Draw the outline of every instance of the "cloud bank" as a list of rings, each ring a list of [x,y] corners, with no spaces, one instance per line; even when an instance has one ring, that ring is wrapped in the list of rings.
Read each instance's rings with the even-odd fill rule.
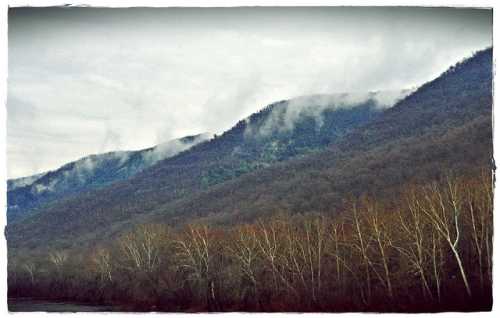
[[[9,178],[25,176],[56,168],[65,163],[90,154],[110,151],[142,149],[179,137],[205,132],[221,133],[239,120],[275,101],[305,95],[398,90],[417,86],[437,76],[453,63],[492,43],[492,10],[438,8],[302,8],[154,8],[115,9],[97,8],[22,8],[9,10],[9,65],[7,115],[7,158]]]

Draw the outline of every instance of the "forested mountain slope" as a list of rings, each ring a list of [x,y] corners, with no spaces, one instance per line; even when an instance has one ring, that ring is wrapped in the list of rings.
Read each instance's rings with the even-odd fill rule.
[[[341,137],[380,115],[386,106],[384,92],[351,95],[347,94],[306,96],[272,104],[248,118],[237,123],[233,128],[221,135],[170,158],[166,159],[126,180],[95,191],[90,191],[74,197],[64,197],[40,209],[36,216],[23,220],[22,224],[13,225],[7,231],[13,234],[11,243],[21,230],[34,227],[30,232],[36,238],[38,231],[40,236],[51,235],[53,229],[63,237],[63,232],[72,236],[88,235],[92,237],[94,231],[111,227],[117,227],[117,222],[126,221],[138,214],[143,214],[174,200],[182,198],[253,171],[259,170],[289,159],[320,151]],[[23,244],[28,242],[26,235],[20,237]],[[408,92],[401,91],[402,96]]]
[[[288,151],[286,139],[275,138],[251,148],[252,141],[244,141],[245,149],[238,148],[243,140],[259,140],[262,134],[266,139],[267,124],[260,124],[257,135],[250,127],[265,113],[287,102],[278,103],[245,121],[240,122],[231,130],[209,142],[201,144],[177,156],[163,161],[129,180],[52,205],[45,211],[7,229],[9,247],[40,247],[40,240],[65,247],[113,234],[134,223],[156,221],[174,224],[197,220],[222,223],[234,223],[280,212],[302,213],[315,212],[334,213],[346,198],[368,192],[380,195],[391,195],[404,183],[414,179],[434,178],[451,171],[468,172],[491,163],[492,148],[491,133],[491,104],[492,58],[490,49],[478,53],[473,57],[453,67],[436,79],[426,84],[391,108],[375,113],[365,109],[375,109],[373,99],[355,108],[339,108],[347,117],[321,132],[328,124],[315,119],[309,125],[320,137],[296,144]],[[325,142],[317,141],[325,133],[331,133],[329,149],[322,152],[309,151],[307,145]],[[339,123],[350,122],[354,109],[363,114],[357,125],[349,124],[339,133],[330,127],[342,127]],[[303,144],[307,150],[295,151]],[[278,135],[291,132],[278,130]],[[284,115],[282,123],[288,123]],[[296,156],[301,152],[308,156]]]
[[[157,208],[153,219],[171,222],[184,222],[194,217],[203,217],[207,222],[234,223],[243,220],[250,221],[263,215],[280,212],[300,213],[315,212],[333,213],[342,207],[344,199],[369,192],[378,196],[393,196],[402,184],[412,181],[423,181],[454,173],[463,174],[472,173],[480,169],[492,169],[492,50],[488,49],[477,53],[474,57],[452,67],[438,78],[426,84],[378,117],[333,144],[327,151],[251,174],[191,197]]]
[[[192,136],[188,136],[163,143],[151,148],[135,151],[120,151],[88,156],[65,165],[55,170],[29,177],[8,180],[8,187],[7,198],[8,202],[7,213],[8,222],[14,222],[21,219],[34,212],[42,205],[86,191],[101,188],[116,181],[124,180],[166,158],[188,149],[192,146],[208,139],[208,133]]]

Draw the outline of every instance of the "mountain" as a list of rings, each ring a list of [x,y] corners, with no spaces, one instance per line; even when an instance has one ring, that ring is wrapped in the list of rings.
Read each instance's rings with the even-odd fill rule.
[[[34,175],[12,179],[8,179],[7,182],[7,191],[11,191],[17,188],[18,188],[31,185],[33,183],[38,179],[44,175],[46,173],[39,173]]]
[[[14,222],[29,215],[45,204],[93,189],[98,189],[117,181],[126,179],[164,159],[172,156],[208,139],[208,134],[193,135],[169,141],[147,149],[135,151],[120,151],[88,156],[67,164],[55,170],[23,178],[8,180],[8,189],[7,198],[8,202],[7,215],[8,222]]]
[[[472,57],[455,65],[436,79],[424,85],[389,108],[379,107],[375,97],[368,94],[362,103],[351,95],[316,96],[278,102],[251,116],[220,136],[160,162],[129,179],[47,205],[42,212],[6,228],[9,248],[42,248],[47,246],[65,248],[93,242],[118,233],[135,224],[144,222],[167,223],[175,226],[188,222],[201,221],[226,224],[252,220],[274,213],[335,213],[342,208],[344,199],[371,192],[381,198],[394,196],[404,183],[414,181],[434,179],[448,173],[469,173],[481,167],[490,167],[492,155],[491,121],[492,93],[492,50],[488,49],[477,53]]]
[[[416,91],[386,110],[380,115],[331,144],[327,150],[259,171],[185,198],[160,206],[143,218],[141,222],[164,222],[179,224],[195,219],[213,223],[230,224],[249,221],[274,213],[301,213],[318,212],[330,214],[340,212],[346,199],[368,193],[375,195],[380,199],[394,197],[404,183],[435,180],[448,174],[472,174],[480,169],[492,169],[492,49],[477,52],[473,57],[450,68],[438,78],[423,85]]]
[[[23,221],[18,227],[26,227],[39,222],[46,223],[50,227],[62,226],[56,231],[62,234],[64,227],[70,232],[76,233],[73,227],[80,220],[93,224],[94,229],[89,231],[85,230],[83,224],[78,225],[82,231],[92,236],[93,231],[144,213],[166,203],[204,190],[253,171],[261,170],[274,164],[320,151],[339,138],[379,116],[387,106],[388,96],[383,92],[373,92],[362,94],[341,94],[305,96],[274,103],[238,123],[231,129],[207,142],[199,144],[173,157],[166,159],[128,179],[94,191],[90,191],[74,197],[62,197],[46,206],[36,215]],[[395,93],[390,91],[389,101],[407,93],[407,91]],[[79,217],[73,217],[72,213],[78,213]]]

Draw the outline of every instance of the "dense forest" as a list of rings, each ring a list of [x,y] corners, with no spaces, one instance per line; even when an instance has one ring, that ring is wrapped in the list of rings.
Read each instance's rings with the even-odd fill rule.
[[[117,310],[154,311],[375,311],[414,312],[452,310],[467,311],[490,310],[492,305],[492,180],[487,168],[473,177],[449,177],[420,185],[410,184],[404,187],[402,196],[392,201],[381,201],[368,196],[346,200],[344,209],[334,218],[317,215],[279,215],[236,226],[216,227],[194,222],[181,230],[158,224],[144,224],[112,241],[87,249],[53,250],[46,254],[18,255],[9,261],[9,297],[23,296],[114,305]]]

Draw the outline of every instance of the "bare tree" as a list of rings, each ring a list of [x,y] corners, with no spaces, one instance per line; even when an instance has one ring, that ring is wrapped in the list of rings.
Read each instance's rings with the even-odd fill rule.
[[[492,217],[491,186],[489,183],[490,178],[484,173],[479,180],[471,180],[465,185],[466,197],[466,207],[469,213],[470,230],[474,245],[474,250],[477,257],[477,261],[481,291],[484,290],[484,267],[485,265],[484,260],[486,257],[487,275],[487,279],[489,280],[490,255],[489,254],[491,226],[493,222]]]
[[[321,291],[321,275],[324,249],[325,229],[325,221],[323,217],[316,217],[311,220],[306,219],[304,222],[305,238],[304,242],[306,251],[308,268],[310,280],[312,299],[314,303],[317,303],[317,298]]]
[[[441,267],[443,263],[443,255],[441,247],[441,243],[439,235],[434,231],[431,232],[432,242],[432,251],[431,255],[433,271],[434,279],[436,287],[436,291],[438,300],[438,302],[441,302]]]
[[[311,217],[293,223],[287,222],[283,223],[282,233],[284,244],[283,252],[281,253],[280,262],[282,271],[278,276],[286,278],[285,285],[296,296],[298,292],[297,280],[308,297],[305,298],[310,300],[317,305],[319,295],[321,294],[322,282],[321,276],[324,250],[325,230],[325,223],[323,218],[319,217]]]
[[[214,254],[212,250],[210,237],[208,228],[205,224],[204,226],[189,226],[184,239],[180,239],[176,241],[178,252],[177,254],[182,268],[186,269],[191,273],[193,280],[197,282],[201,285],[205,284],[205,293],[207,304],[210,308],[217,305],[217,302],[215,288],[215,274],[212,269]]]
[[[292,293],[292,296],[299,297],[298,292],[289,279],[285,274],[284,269],[292,267],[288,258],[283,257],[284,251],[283,245],[280,241],[279,233],[285,231],[286,227],[284,229],[282,222],[275,221],[271,222],[266,226],[260,220],[259,225],[259,230],[257,238],[257,243],[260,251],[263,256],[264,263],[268,266],[272,274],[274,292],[278,293],[282,283],[286,290]],[[293,237],[289,235],[289,243],[291,240],[293,249]]]
[[[161,251],[163,247],[164,237],[166,233],[166,229],[164,227],[156,225],[141,225],[134,231],[121,237],[119,241],[119,245],[122,252],[125,257],[125,262],[122,266],[131,271],[136,271],[148,273],[152,273],[159,267],[161,260]]]
[[[51,263],[55,266],[56,270],[59,275],[62,273],[62,268],[65,264],[68,258],[68,253],[65,251],[54,251],[49,254],[49,259]]]
[[[487,267],[487,277],[491,286],[492,280],[492,266],[491,259],[492,261],[491,249],[493,230],[493,200],[492,171],[483,172],[480,180],[480,188],[481,198],[480,202],[483,202],[482,208],[481,221],[484,227],[484,236],[485,248]]]
[[[341,236],[343,237],[344,233],[343,229],[344,224],[342,220],[340,222],[336,222],[331,225],[330,238],[333,243],[333,250],[331,253],[335,258],[337,283],[343,286],[342,263],[345,262],[343,258],[340,250],[341,240]]]
[[[354,203],[352,207],[352,213],[354,225],[354,238],[352,242],[352,246],[358,250],[361,256],[365,277],[364,276],[366,287],[366,296],[364,295],[363,288],[361,290],[361,297],[365,303],[370,303],[371,299],[372,292],[371,277],[371,273],[370,269],[372,266],[371,261],[369,255],[369,245],[368,238],[364,233],[362,229],[361,221],[356,203]]]
[[[345,222],[344,218],[338,217],[330,226],[331,230],[329,234],[330,241],[330,245],[327,253],[334,258],[335,262],[336,282],[335,291],[338,298],[346,297],[346,281],[350,287],[351,285],[360,289],[360,295],[364,295],[363,291],[364,285],[363,287],[364,278],[358,276],[363,276],[363,273],[359,273],[352,267],[357,262],[353,261],[352,254],[353,250],[352,247],[355,243],[347,240],[345,232]],[[356,240],[356,235],[353,239]]]
[[[461,213],[460,208],[460,199],[458,191],[458,182],[453,181],[448,177],[444,191],[440,190],[437,184],[435,183],[425,191],[425,205],[418,201],[417,202],[420,208],[430,221],[436,230],[447,243],[453,254],[459,268],[466,292],[470,296],[472,295],[469,283],[461,257],[459,251],[459,243],[461,235],[460,223],[459,222]]]
[[[383,266],[384,274],[383,282],[386,287],[389,296],[392,300],[394,297],[392,286],[391,276],[389,270],[389,261],[387,253],[387,249],[391,246],[391,240],[388,235],[388,231],[384,227],[383,223],[379,217],[378,209],[376,208],[374,203],[369,203],[368,208],[369,219],[371,227],[373,238],[376,244],[380,257]]]
[[[35,278],[36,266],[34,262],[29,261],[23,264],[23,269],[29,274],[30,278],[31,285],[34,285],[35,283]]]
[[[235,257],[241,271],[252,283],[254,295],[257,295],[258,290],[258,286],[256,270],[256,265],[259,255],[256,232],[253,226],[247,225],[238,228],[235,233],[235,238],[227,248],[229,251],[231,256]]]
[[[100,279],[101,284],[108,282],[112,282],[113,280],[112,273],[111,258],[110,254],[108,250],[103,248],[97,248],[97,249],[92,256],[92,261],[96,266]]]
[[[424,297],[432,299],[433,295],[431,291],[426,273],[429,255],[427,246],[426,245],[426,222],[416,203],[416,198],[413,190],[407,199],[407,205],[409,214],[404,217],[400,209],[398,212],[400,229],[403,238],[408,238],[403,244],[399,244],[395,241],[390,244],[399,251],[410,263],[413,268],[418,274],[420,278],[422,293]]]

